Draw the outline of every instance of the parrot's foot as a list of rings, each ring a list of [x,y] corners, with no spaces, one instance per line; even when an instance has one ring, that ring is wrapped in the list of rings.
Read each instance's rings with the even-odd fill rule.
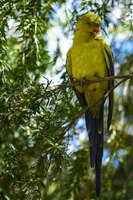
[[[82,78],[81,81],[81,86],[84,86],[86,82],[86,78]]]

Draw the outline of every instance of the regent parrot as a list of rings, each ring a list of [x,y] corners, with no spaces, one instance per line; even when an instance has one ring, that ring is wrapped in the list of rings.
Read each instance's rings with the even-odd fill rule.
[[[107,44],[102,36],[98,34],[101,27],[101,20],[99,16],[91,12],[90,12],[81,16],[79,20],[75,31],[73,45],[69,50],[67,54],[66,70],[72,82],[76,80],[95,80],[109,76],[114,76],[113,57],[110,47]],[[90,164],[92,168],[95,167],[96,177],[96,195],[98,196],[100,195],[101,175],[101,168],[103,152],[103,141],[104,119],[104,107],[105,99],[99,102],[97,101],[102,98],[106,92],[114,86],[114,80],[108,81],[99,82],[87,85],[83,85],[75,86],[74,90],[80,103],[83,108],[89,108],[85,110],[85,115],[86,127],[88,132],[90,145]],[[108,113],[108,117],[107,124],[108,130],[111,123],[113,107],[113,92],[111,92],[109,96]]]

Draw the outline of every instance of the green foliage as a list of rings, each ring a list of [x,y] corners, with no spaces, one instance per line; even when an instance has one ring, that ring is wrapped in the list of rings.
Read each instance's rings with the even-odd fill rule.
[[[42,199],[51,200],[89,200],[96,199],[95,194],[95,174],[93,169],[90,169],[89,160],[89,147],[88,136],[81,142],[79,138],[79,145],[75,147],[73,151],[69,153],[70,142],[75,146],[75,138],[79,136],[84,130],[83,124],[78,123],[77,116],[80,116],[80,106],[76,99],[72,88],[59,88],[53,87],[52,82],[44,77],[49,73],[55,73],[60,77],[61,83],[65,84],[69,82],[67,75],[64,71],[64,64],[55,71],[55,68],[58,64],[58,59],[62,57],[60,42],[62,38],[53,39],[53,45],[55,45],[55,50],[51,56],[48,50],[49,44],[48,33],[54,26],[61,27],[62,33],[67,38],[71,35],[67,32],[74,31],[75,24],[79,16],[88,11],[93,11],[99,14],[104,21],[103,30],[112,36],[112,48],[114,52],[117,69],[118,74],[123,74],[132,73],[133,64],[132,54],[132,50],[127,52],[125,48],[118,48],[118,44],[122,45],[123,40],[132,45],[132,27],[131,13],[132,11],[130,1],[99,1],[91,0],[73,1],[71,5],[71,10],[67,9],[68,1],[62,0],[24,0],[20,1],[16,0],[0,0],[0,200],[38,200]],[[129,80],[121,85],[115,94],[115,105],[112,126],[110,131],[105,140],[105,149],[109,154],[108,161],[103,163],[102,183],[101,200],[105,200],[133,199],[133,194],[132,190],[133,186],[132,164],[133,144],[132,128],[133,114],[132,91],[133,81]],[[121,17],[114,22],[111,13],[119,5],[121,5]],[[58,15],[58,9],[66,16],[64,21]],[[121,41],[118,39],[121,32],[125,38]],[[119,160],[119,165],[116,165],[116,160]]]

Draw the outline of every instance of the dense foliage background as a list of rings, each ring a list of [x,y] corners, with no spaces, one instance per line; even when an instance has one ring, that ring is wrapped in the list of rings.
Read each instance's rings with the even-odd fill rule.
[[[84,127],[83,116],[77,119],[81,109],[72,88],[59,89],[55,89],[54,84],[68,83],[69,79],[65,71],[65,54],[70,46],[76,22],[79,15],[89,11],[93,11],[99,14],[103,21],[102,33],[110,45],[114,54],[116,74],[129,74],[133,73],[133,4],[132,0],[72,0],[67,1],[63,0],[0,0],[0,200],[92,200],[96,199],[95,194],[95,183],[94,170],[90,169],[89,160],[89,144],[87,135]],[[110,132],[107,135],[105,129],[105,143],[104,147],[105,151],[103,162],[101,197],[98,199],[107,200],[129,200],[133,199],[133,126],[133,78],[122,84],[119,88],[115,90],[115,100],[113,120]],[[69,46],[65,45],[64,40],[68,40]]]

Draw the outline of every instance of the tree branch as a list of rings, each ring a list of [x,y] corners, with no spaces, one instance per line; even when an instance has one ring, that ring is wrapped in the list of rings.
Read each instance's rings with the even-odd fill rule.
[[[111,76],[102,78],[95,80],[87,80],[83,79],[77,80],[75,79],[72,83],[57,85],[56,88],[52,89],[55,90],[63,89],[65,88],[72,87],[76,86],[81,85],[81,86],[95,83],[106,81],[118,79],[122,79],[125,80],[121,82],[123,82],[129,79],[133,78],[133,74],[129,74],[127,75]]]

